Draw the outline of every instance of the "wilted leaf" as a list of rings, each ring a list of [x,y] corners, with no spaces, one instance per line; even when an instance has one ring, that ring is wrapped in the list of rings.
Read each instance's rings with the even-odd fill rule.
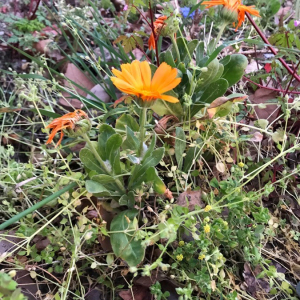
[[[252,137],[251,139],[250,137],[250,141],[257,142],[261,142],[263,138],[263,134],[262,134],[259,132],[255,132]]]

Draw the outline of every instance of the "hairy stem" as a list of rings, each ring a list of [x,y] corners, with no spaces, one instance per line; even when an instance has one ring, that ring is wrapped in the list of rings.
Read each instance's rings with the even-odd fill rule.
[[[180,54],[176,39],[174,34],[173,33],[170,37],[172,41],[173,46],[174,45],[177,57],[178,63],[180,62]]]
[[[145,135],[145,125],[147,113],[147,108],[143,107],[142,109],[142,113],[140,117],[140,133],[139,135],[140,143],[137,155],[140,156],[142,155],[143,150],[143,146]]]

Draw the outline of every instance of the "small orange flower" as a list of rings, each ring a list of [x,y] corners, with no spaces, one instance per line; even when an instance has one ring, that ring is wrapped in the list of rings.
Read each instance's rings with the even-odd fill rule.
[[[178,98],[168,95],[164,95],[164,93],[169,91],[176,87],[181,82],[181,78],[177,78],[177,69],[173,68],[164,62],[158,67],[152,79],[151,78],[151,71],[149,63],[146,61],[141,62],[136,60],[129,64],[121,64],[121,71],[115,69],[111,70],[116,77],[111,77],[112,82],[118,89],[127,94],[136,96],[144,101],[149,102],[160,99],[173,103],[179,102]]]
[[[167,16],[161,16],[153,23],[154,29],[154,31],[155,35],[159,34],[163,27],[166,26],[166,23],[164,22],[167,18]],[[153,49],[154,50],[156,49],[155,44],[155,37],[152,30],[148,43],[149,49],[149,50]]]
[[[236,27],[236,29],[241,26],[245,19],[245,13],[247,12],[255,16],[260,17],[259,12],[255,9],[253,8],[256,6],[248,6],[242,5],[242,0],[209,0],[211,1],[206,1],[202,2],[202,5],[206,5],[206,8],[210,8],[217,5],[222,5],[226,8],[233,11],[237,12],[238,16],[238,23]]]
[[[77,122],[84,118],[84,119],[88,119],[87,115],[84,111],[80,110],[74,110],[76,111],[72,112],[66,114],[61,117],[55,119],[45,128],[48,128],[53,129],[46,143],[47,144],[49,144],[53,139],[57,132],[61,131],[60,136],[60,138],[55,147],[56,148],[61,142],[64,135],[63,130],[64,129],[75,129],[76,123]]]

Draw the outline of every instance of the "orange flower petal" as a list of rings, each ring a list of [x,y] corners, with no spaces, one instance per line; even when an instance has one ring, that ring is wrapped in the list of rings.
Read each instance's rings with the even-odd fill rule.
[[[161,95],[160,98],[161,99],[171,103],[176,103],[180,101],[176,98],[172,96],[168,95]]]
[[[151,69],[149,63],[146,61],[144,61],[140,63],[140,67],[143,83],[145,89],[150,89],[151,85]]]

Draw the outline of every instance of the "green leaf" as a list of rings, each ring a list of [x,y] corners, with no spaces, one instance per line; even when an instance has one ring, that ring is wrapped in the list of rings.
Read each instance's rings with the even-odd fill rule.
[[[135,203],[135,199],[133,191],[131,191],[126,195],[127,194],[122,195],[122,196],[119,200],[119,204],[122,206],[128,206],[130,208],[134,208]]]
[[[106,156],[107,156],[112,168],[113,173],[116,174],[120,174],[121,172],[120,159],[120,145],[121,147],[123,141],[121,135],[117,134],[113,134],[115,135],[110,136],[107,140],[105,148]]]
[[[153,183],[153,187],[154,191],[160,194],[162,194],[164,193],[166,189],[165,185],[161,179],[158,175],[156,170],[154,167],[150,167],[146,172],[145,177],[144,175],[143,181],[146,183]]]
[[[100,175],[96,175],[92,177],[92,180],[102,184],[112,183],[116,182],[115,181],[114,177],[104,174],[98,174]]]
[[[106,145],[107,141],[111,136],[115,134],[115,130],[110,126],[106,124],[102,124],[99,130],[98,144],[99,152],[100,157],[104,160],[108,160],[109,156],[109,152],[106,152]]]
[[[111,194],[101,183],[91,180],[86,180],[86,189],[89,193],[96,194],[101,194],[103,196],[109,196]]]
[[[183,154],[185,150],[186,146],[186,139],[184,131],[181,127],[176,127],[176,131],[175,148],[175,155],[177,162],[179,171],[180,169],[181,171],[183,159]]]
[[[209,85],[200,96],[199,100],[196,100],[191,110],[191,117],[193,116],[201,109],[207,104],[209,104],[213,101],[219,97],[223,96],[226,91],[228,87],[228,83],[227,80],[221,78],[214,82]]]
[[[122,149],[124,150],[128,149],[133,150],[133,151],[138,149],[139,147],[139,141],[137,137],[136,137],[134,133],[130,128],[131,127],[127,127],[126,130],[126,138],[123,143],[122,145]]]
[[[178,117],[180,117],[183,115],[183,111],[182,106],[180,102],[176,103],[172,103],[159,99],[155,101],[154,104],[151,108],[152,110],[160,116],[169,115],[174,115]]]
[[[131,115],[127,114],[123,114],[121,117],[116,120],[116,125],[115,127],[116,129],[126,131],[126,127],[128,127],[133,131],[139,131],[139,126],[137,122]]]
[[[150,156],[151,156],[156,144],[157,139],[157,135],[154,135],[148,148],[145,153],[144,158],[143,156],[143,161],[144,161]]]
[[[202,61],[204,57],[204,49],[205,45],[203,41],[201,41],[201,43],[200,41],[196,50],[196,65],[200,67],[203,67],[200,65],[200,61]]]
[[[281,5],[280,1],[276,0],[271,0],[273,1],[268,1],[268,12],[270,12],[270,14],[268,14],[268,17],[274,16],[279,10],[281,6]]]
[[[197,77],[197,82],[195,90],[195,93],[197,93],[201,90],[206,88],[208,84],[209,84],[216,81],[217,80],[222,76],[224,70],[224,66],[216,59],[210,62],[211,63],[207,66],[207,70],[206,72],[202,72],[198,78]]]
[[[132,189],[138,186],[143,182],[145,174],[150,167],[155,167],[161,160],[164,154],[164,148],[158,148],[152,152],[152,155],[148,157],[143,161],[141,165],[136,165],[130,177],[128,188]]]
[[[172,67],[175,68],[176,66],[174,59],[174,58],[171,51],[169,50],[168,50],[165,52],[164,61],[165,62]]]
[[[222,78],[226,79],[229,85],[229,87],[233,85],[239,81],[241,79],[248,64],[248,60],[247,60],[246,56],[239,54],[232,54],[231,57],[230,62],[224,66],[224,71],[222,77]]]
[[[81,161],[84,165],[84,166],[90,170],[96,171],[97,173],[101,174],[105,173],[104,172],[101,167],[100,164],[95,157],[91,151],[92,150],[86,149],[88,148],[84,148],[80,151],[79,156]]]
[[[184,163],[183,172],[188,173],[193,163],[197,160],[200,153],[200,148],[198,147],[192,147],[194,148],[189,148],[189,151],[188,149],[187,154],[184,160]],[[196,143],[199,145],[199,142]]]
[[[145,249],[142,245],[140,240],[135,240],[134,235],[135,231],[139,230],[137,226],[137,222],[133,222],[138,213],[139,210],[133,209],[131,210],[127,210],[120,213],[112,220],[110,227],[111,234],[110,235],[110,239],[113,250],[116,256],[121,258],[126,261],[129,266],[136,266],[141,263],[144,258],[145,253]]]

